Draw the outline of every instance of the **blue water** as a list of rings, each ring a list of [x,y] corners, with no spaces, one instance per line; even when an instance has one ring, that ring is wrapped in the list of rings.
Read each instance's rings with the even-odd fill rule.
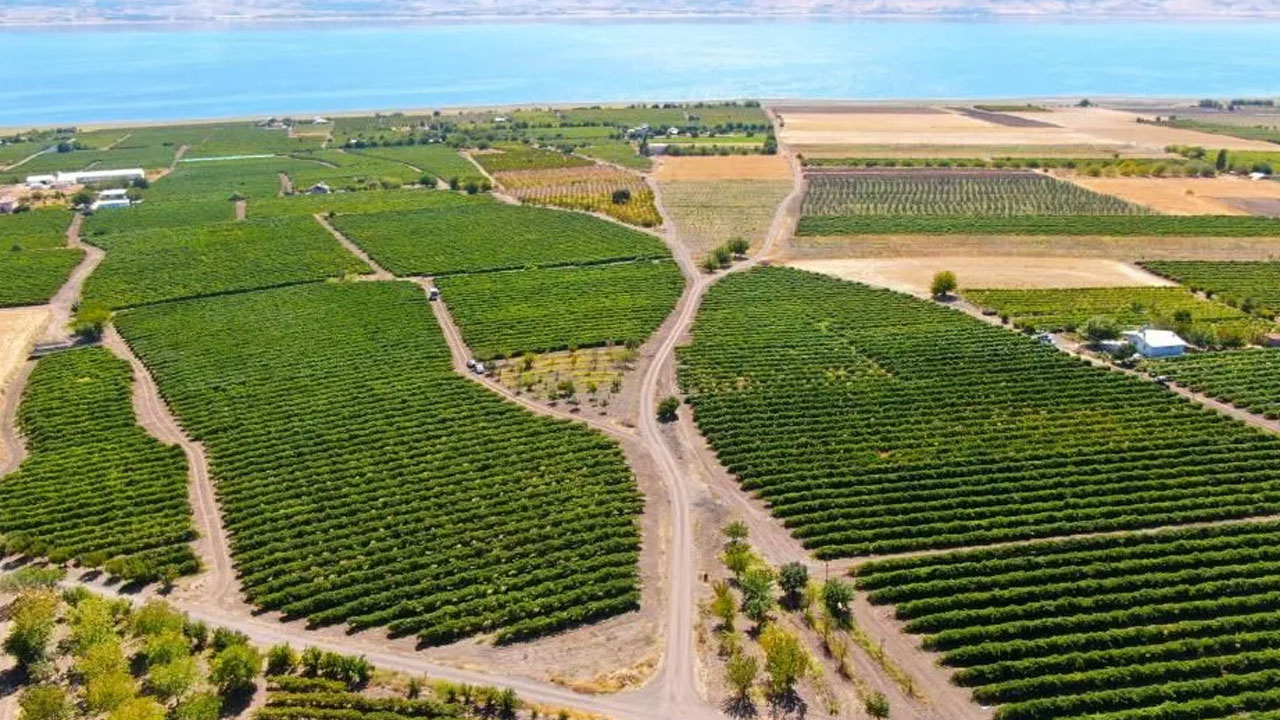
[[[0,29],[0,126],[301,113],[327,111],[550,102],[756,98],[964,98],[1042,96],[1245,96],[1280,94],[1280,22],[1081,23],[1042,21],[769,21],[665,21],[447,23],[389,26],[265,26],[48,30]]]

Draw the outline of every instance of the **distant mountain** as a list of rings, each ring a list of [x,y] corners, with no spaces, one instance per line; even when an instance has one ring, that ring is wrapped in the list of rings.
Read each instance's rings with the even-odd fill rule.
[[[502,17],[521,19],[614,16],[653,17],[688,16],[877,16],[1002,17],[1006,16],[1127,17],[1159,19],[1202,17],[1255,17],[1280,18],[1280,0],[648,0],[642,4],[611,0],[1,0],[0,24],[44,24],[122,22],[196,22],[292,20],[423,19]]]

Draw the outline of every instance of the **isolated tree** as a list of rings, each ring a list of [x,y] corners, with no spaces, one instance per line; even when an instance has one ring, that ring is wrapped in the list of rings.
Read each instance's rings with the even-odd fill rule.
[[[20,720],[66,720],[74,715],[74,710],[64,689],[55,685],[38,685],[26,689],[19,699]]]
[[[945,298],[957,289],[957,278],[953,272],[944,270],[939,272],[934,275],[931,283],[931,293],[934,298]]]
[[[1216,155],[1215,164],[1215,168],[1218,172],[1222,172],[1227,168],[1228,160],[1228,153],[1226,149],[1220,149]]]
[[[772,571],[767,568],[755,568],[747,571],[743,574],[740,583],[743,596],[742,610],[745,615],[758,625],[763,624],[768,618],[769,612],[775,607],[774,590],[774,577]]]
[[[657,416],[660,421],[666,423],[675,421],[678,416],[678,412],[680,405],[679,399],[673,396],[668,396],[659,402],[657,409]]]
[[[769,686],[770,694],[775,697],[782,697],[792,692],[795,684],[809,669],[809,657],[795,636],[775,625],[770,625],[764,629],[760,636],[760,643],[765,653],[765,670],[769,677]]]
[[[737,651],[728,661],[726,665],[726,680],[739,699],[744,699],[748,697],[751,690],[754,685],[759,671],[758,662],[755,657]]]
[[[713,273],[719,268],[719,264],[713,255],[709,255],[700,263],[700,267],[704,272]]]
[[[824,605],[830,615],[843,623],[848,619],[854,595],[854,586],[838,578],[830,578],[824,582],[822,589],[822,597]]]
[[[781,566],[778,579],[779,585],[784,592],[789,605],[794,606],[800,594],[808,584],[809,576],[807,567],[799,562],[790,562]]]
[[[613,190],[611,197],[613,204],[621,205],[630,202],[632,198],[631,190],[624,188]]]
[[[209,676],[210,681],[219,687],[224,696],[250,689],[262,666],[262,659],[257,650],[245,644],[231,644],[221,651],[213,659]]]
[[[749,528],[742,520],[735,520],[725,525],[722,529],[722,534],[727,538],[730,545],[744,544],[749,536]]]
[[[713,597],[709,607],[710,611],[720,622],[723,629],[727,631],[732,631],[737,610],[737,604],[729,584],[724,581],[716,581],[713,585]]]
[[[1081,328],[1081,334],[1093,345],[1105,340],[1116,339],[1119,335],[1119,329],[1117,324],[1112,318],[1105,316],[1095,316],[1088,319]]]
[[[739,237],[733,237],[727,244],[728,249],[736,256],[740,257],[745,255],[749,249],[750,245],[746,239]]]
[[[727,245],[723,245],[714,249],[712,254],[717,264],[721,267],[728,267],[732,262],[733,254]]]

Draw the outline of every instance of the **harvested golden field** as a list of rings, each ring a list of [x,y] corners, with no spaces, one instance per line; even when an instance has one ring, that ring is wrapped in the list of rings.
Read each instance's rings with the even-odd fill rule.
[[[1047,256],[963,256],[942,255],[930,257],[887,258],[856,258],[801,260],[788,263],[793,267],[927,297],[933,275],[947,269],[956,274],[960,287],[1019,289],[1157,286],[1170,286],[1176,284],[1134,266],[1112,259]]]
[[[793,239],[790,256],[799,259],[864,257],[967,256],[1041,256],[1106,258],[1126,261],[1164,259],[1256,260],[1280,260],[1280,238],[1252,237],[1151,237],[1043,236],[1035,237],[970,235],[931,236],[891,235],[870,236],[828,236],[798,237]]]
[[[655,206],[652,191],[639,175],[603,165],[586,166],[537,170],[521,170],[495,173],[494,177],[509,194],[525,202],[601,213],[630,224],[646,227],[661,225],[662,219]],[[625,201],[615,202],[615,195],[619,191],[630,193]]]
[[[934,113],[785,113],[781,115],[783,124],[779,131],[779,140],[794,145],[967,145],[1083,145],[1098,144],[1098,139],[1084,133],[1058,127],[1012,127],[1000,125],[949,111]]]
[[[1117,153],[1123,157],[1178,157],[1162,152],[1155,153],[1118,144],[1098,144],[1032,145],[998,144],[965,145],[961,144],[908,144],[896,145],[874,144],[834,144],[812,145],[800,144],[791,147],[805,158],[975,158],[984,159],[1007,158],[1088,158],[1109,157]]]
[[[791,168],[786,159],[779,155],[731,155],[727,156],[660,156],[653,175],[660,181],[691,180],[786,180],[791,178]]]
[[[1248,140],[1222,135],[1137,123],[1139,115],[1124,111],[1093,107],[1056,109],[1049,113],[1009,113],[1017,116],[1048,121],[1061,126],[1070,132],[1093,138],[1093,142],[1120,143],[1153,151],[1160,151],[1168,145],[1197,145],[1209,148],[1223,148],[1241,150],[1275,150],[1276,146],[1265,142]]]
[[[732,238],[741,237],[749,241],[752,247],[758,247],[763,240],[778,205],[793,187],[789,180],[675,180],[659,182],[664,209],[676,227],[678,236],[696,259]]]
[[[1239,201],[1252,200],[1272,200],[1280,202],[1280,182],[1256,181],[1227,175],[1210,178],[1148,178],[1126,177],[1093,177],[1067,174],[1060,177],[1093,191],[1116,196],[1128,201],[1151,208],[1162,213],[1182,215],[1211,214],[1250,215]]]

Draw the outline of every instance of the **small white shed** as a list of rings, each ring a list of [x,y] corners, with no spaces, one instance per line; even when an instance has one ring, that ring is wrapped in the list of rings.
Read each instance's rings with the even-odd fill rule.
[[[1145,357],[1169,357],[1183,355],[1189,344],[1172,331],[1147,328],[1124,333],[1125,339],[1132,343],[1139,353]]]

